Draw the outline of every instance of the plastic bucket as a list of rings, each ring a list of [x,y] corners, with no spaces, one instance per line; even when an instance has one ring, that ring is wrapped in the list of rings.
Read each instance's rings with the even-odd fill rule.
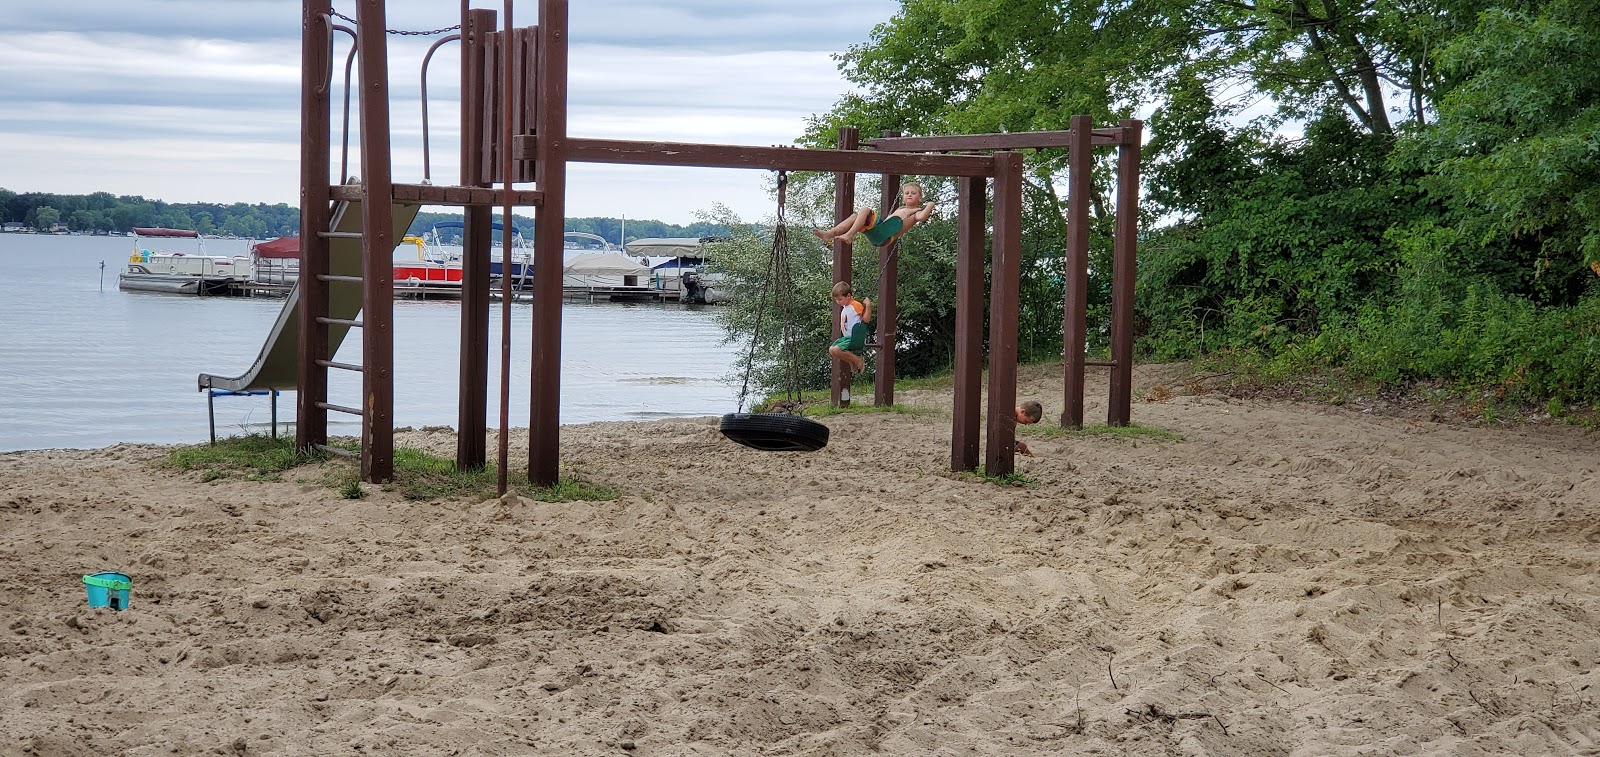
[[[126,609],[129,604],[132,584],[129,576],[116,572],[100,572],[95,574],[82,576],[82,580],[86,587],[88,603],[91,608],[108,607],[118,611]]]

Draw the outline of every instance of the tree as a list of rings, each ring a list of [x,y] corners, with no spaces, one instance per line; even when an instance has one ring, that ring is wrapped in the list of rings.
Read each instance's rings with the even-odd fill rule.
[[[1443,98],[1437,125],[1404,143],[1403,158],[1431,175],[1426,184],[1432,194],[1455,212],[1445,221],[1460,233],[1453,248],[1462,271],[1489,277],[1498,287],[1549,304],[1572,305],[1594,280],[1587,266],[1600,261],[1600,67],[1600,0],[1551,0],[1529,9],[1497,8],[1484,12],[1471,32],[1452,41],[1439,52],[1441,64],[1453,83]]]
[[[54,225],[60,221],[60,211],[53,207],[49,206],[40,206],[35,209],[33,213],[34,219],[34,228],[41,231],[48,231],[52,229]]]

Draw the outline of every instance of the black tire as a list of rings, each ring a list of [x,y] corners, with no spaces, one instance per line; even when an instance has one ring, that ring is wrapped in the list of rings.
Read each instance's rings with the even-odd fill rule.
[[[829,438],[829,428],[821,423],[798,416],[783,414],[765,414],[731,413],[721,417],[720,430],[728,439],[745,446],[762,451],[814,451],[825,447]]]

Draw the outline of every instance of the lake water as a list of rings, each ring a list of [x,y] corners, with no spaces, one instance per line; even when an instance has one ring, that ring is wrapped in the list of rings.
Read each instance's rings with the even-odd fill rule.
[[[285,301],[273,298],[217,298],[119,291],[116,278],[132,250],[133,238],[0,234],[0,450],[101,447],[123,442],[192,443],[207,440],[207,401],[195,383],[199,372],[236,376],[251,365]],[[670,304],[570,303],[563,306],[562,424],[715,415],[733,411],[738,387],[727,382],[740,347],[722,343],[723,331],[707,307]],[[459,300],[395,301],[395,426],[457,425]],[[531,305],[514,303],[509,417],[513,426],[526,427],[529,415]],[[217,397],[216,417],[218,436],[269,429],[270,407],[267,397]],[[491,311],[489,427],[498,427],[500,304]],[[330,370],[330,403],[360,406],[360,375]],[[242,240],[205,240],[207,254],[246,254],[248,242]],[[330,413],[332,435],[359,435],[359,418]],[[341,347],[336,361],[361,363],[361,347],[357,331]],[[279,423],[294,422],[294,392],[279,397]],[[192,241],[175,239],[172,250]]]

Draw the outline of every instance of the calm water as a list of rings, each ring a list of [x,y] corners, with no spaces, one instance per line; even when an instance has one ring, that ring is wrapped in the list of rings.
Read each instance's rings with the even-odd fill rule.
[[[191,443],[207,439],[206,397],[195,386],[200,372],[237,376],[252,363],[284,301],[280,299],[215,298],[118,291],[117,276],[132,248],[132,238],[0,234],[0,450],[100,447],[122,442]],[[674,305],[603,304],[564,305],[561,421],[565,424],[719,414],[733,410],[737,388],[725,382],[739,348],[721,344],[722,331],[707,309]],[[459,301],[396,301],[396,426],[456,425],[459,336]],[[528,425],[530,305],[513,304],[511,425]],[[267,397],[219,397],[216,401],[218,435],[267,430],[271,415]],[[500,305],[496,303],[491,317],[489,427],[498,427]],[[330,402],[360,406],[359,375],[331,370]],[[206,240],[207,254],[245,254],[246,241]],[[358,435],[360,420],[334,412],[332,434]],[[343,343],[337,361],[361,363],[359,338]],[[279,422],[294,421],[294,393],[279,397]],[[171,240],[170,249],[181,250],[191,240]]]

